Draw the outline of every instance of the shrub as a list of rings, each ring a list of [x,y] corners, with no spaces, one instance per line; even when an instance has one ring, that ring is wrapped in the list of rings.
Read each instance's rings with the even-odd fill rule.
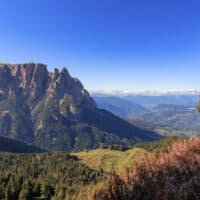
[[[200,138],[195,137],[188,140],[182,140],[181,142],[173,144],[170,149],[169,153],[161,153],[158,158],[153,154],[147,155],[143,162],[138,163],[134,169],[128,170],[123,174],[119,176],[115,174],[111,177],[106,180],[102,187],[95,191],[93,195],[92,194],[92,199],[97,200],[131,200],[136,199],[153,200],[151,199],[160,200],[175,200],[180,199],[187,200],[200,199]]]

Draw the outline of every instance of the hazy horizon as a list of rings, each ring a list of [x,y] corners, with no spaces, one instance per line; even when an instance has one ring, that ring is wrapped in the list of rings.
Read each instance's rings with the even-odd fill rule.
[[[170,89],[168,90],[89,90],[90,93],[94,95],[96,94],[96,95],[100,94],[105,95],[121,96],[132,95],[147,95],[151,96],[162,95],[198,95],[200,94],[200,90],[196,89],[182,90],[174,90]]]

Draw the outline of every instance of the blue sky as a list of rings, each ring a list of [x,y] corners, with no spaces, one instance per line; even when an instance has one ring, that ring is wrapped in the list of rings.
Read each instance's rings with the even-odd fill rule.
[[[22,63],[31,61],[46,63],[51,71],[55,67],[66,66],[72,75],[78,77],[88,90],[161,90],[174,89],[181,90],[190,88],[199,89],[200,85],[200,0],[79,0],[1,0],[0,5],[0,62]]]

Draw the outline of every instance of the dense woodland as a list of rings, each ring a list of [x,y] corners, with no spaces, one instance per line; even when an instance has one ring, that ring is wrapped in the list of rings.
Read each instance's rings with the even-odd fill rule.
[[[4,153],[0,153],[0,172],[0,199],[7,199],[11,200],[24,199],[49,199],[53,198],[58,199],[64,199],[64,197],[72,197],[77,195],[75,194],[80,192],[79,189],[85,187],[89,184],[93,184],[103,178],[103,173],[100,171],[93,170],[79,162],[76,157],[70,155],[66,153],[53,153],[31,154],[22,154]]]

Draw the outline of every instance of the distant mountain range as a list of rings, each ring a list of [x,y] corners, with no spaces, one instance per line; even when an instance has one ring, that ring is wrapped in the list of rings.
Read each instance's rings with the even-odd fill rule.
[[[200,114],[195,106],[172,105],[158,105],[158,106],[149,111],[141,113],[130,119],[130,121],[134,124],[139,126],[139,120],[141,124],[141,120],[142,121],[155,126],[148,130],[152,130],[168,135],[189,136],[200,135]],[[145,127],[140,125],[140,127]]]
[[[157,106],[157,105],[164,104],[181,105],[189,105],[194,106],[198,104],[199,96],[199,94],[188,94],[190,95],[184,94],[180,94],[182,95],[169,95],[151,96],[143,96],[139,95],[139,96],[130,95],[125,97],[127,99],[132,102],[138,103],[139,104],[147,108],[153,108]]]
[[[155,107],[160,104],[165,104],[184,105],[197,105],[199,100],[199,95],[200,93],[194,92],[189,93],[189,92],[182,93],[178,92],[180,93],[174,93],[172,94],[168,93],[153,95],[152,93],[148,94],[129,94],[123,95],[119,93],[119,94],[114,95],[110,95],[102,93],[92,93],[92,95],[95,99],[98,98],[102,98],[102,101],[104,101],[103,97],[104,98],[119,98],[127,100],[135,104],[139,104],[139,105],[144,107],[148,109],[153,109],[151,108]]]
[[[128,100],[118,97],[111,96],[107,97],[102,97],[94,96],[94,100],[96,101],[98,107],[102,109],[105,109],[115,114],[120,117],[125,118],[129,118],[134,116],[135,114],[143,112],[148,110],[146,108],[138,104],[132,102]]]
[[[122,97],[114,96],[106,96],[108,97],[100,96],[96,96],[93,94],[98,106],[102,108],[106,109],[118,116],[127,120],[131,123],[138,127],[148,130],[154,131],[164,135],[171,136],[173,135],[178,136],[188,136],[199,135],[200,131],[200,113],[198,112],[196,107],[198,103],[198,95],[193,94],[187,95],[174,95],[152,96],[143,96],[139,95],[131,96],[120,96]],[[138,105],[141,104],[142,106]]]
[[[43,64],[26,63],[24,64],[0,64],[0,135],[32,144],[47,150],[75,151],[94,148],[104,145],[120,144],[125,145],[131,145],[143,141],[155,140],[161,138],[156,133],[138,128],[119,118],[107,111],[97,108],[96,103],[85,89],[79,80],[70,76],[66,68],[63,68],[60,72],[57,68],[52,72],[47,71],[47,66]]]
[[[172,95],[170,96],[185,95],[199,95],[200,93],[200,89],[187,89],[185,90],[148,90],[144,91],[130,90],[92,90],[89,92],[93,95],[98,96],[165,96]]]

